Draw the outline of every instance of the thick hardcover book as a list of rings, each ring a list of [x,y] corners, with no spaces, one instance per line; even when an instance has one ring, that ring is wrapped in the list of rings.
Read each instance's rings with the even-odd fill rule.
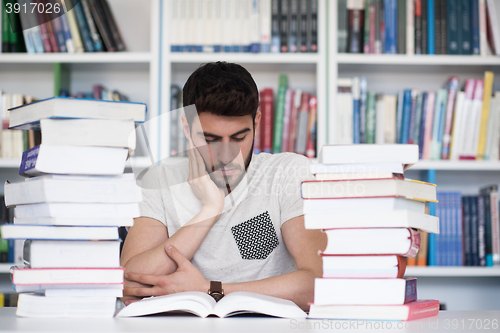
[[[281,42],[280,40],[281,36],[280,31],[281,26],[280,22],[281,18],[281,0],[272,0],[271,15],[271,53],[280,53]]]
[[[460,43],[459,48],[460,54],[470,55],[472,52],[473,36],[472,38],[473,30],[472,22],[473,18],[472,15],[471,6],[472,2],[468,0],[459,0],[459,21]]]
[[[395,279],[333,279],[315,278],[314,305],[400,305],[417,300],[417,278]]]
[[[287,75],[280,75],[279,86],[277,96],[276,107],[274,117],[273,142],[273,153],[277,153],[281,152],[282,143],[283,135],[283,124],[285,108],[286,91],[288,87],[288,79]]]
[[[308,318],[314,318],[343,319],[347,318],[365,320],[395,320],[408,321],[437,316],[439,312],[439,301],[435,300],[417,300],[401,305],[321,305],[311,304]]]
[[[288,44],[289,30],[289,0],[281,0],[280,7],[280,29],[279,27],[280,35],[280,52],[283,53],[289,52]]]
[[[459,34],[459,30],[462,28],[459,25],[459,17],[463,14],[459,11],[460,9],[459,4],[461,0],[458,1],[454,0],[447,0],[447,13],[446,11],[447,19],[447,33],[448,37],[447,44],[447,54],[453,54],[451,55],[461,54],[460,50],[461,46],[461,42]]]
[[[318,0],[310,0],[310,5],[308,8],[308,26],[307,47],[307,51],[313,53],[318,51]]]
[[[116,45],[117,51],[125,51],[126,47],[123,41],[123,39],[120,32],[108,3],[107,0],[93,0],[95,1],[99,1],[101,5],[102,9],[111,32],[111,35],[114,41],[114,45]]]
[[[134,218],[140,216],[139,208],[137,203],[128,204],[110,204],[100,203],[96,204],[76,203],[42,203],[40,204],[34,204],[20,205],[16,207],[16,218],[22,219],[41,218],[86,218],[90,219],[99,218]]]
[[[476,55],[480,55],[480,32],[479,9],[479,0],[471,0],[470,4],[471,18],[471,42],[472,54]]]
[[[91,12],[97,26],[99,32],[102,37],[107,52],[113,52],[118,50],[116,45],[108,22],[100,2],[99,0],[88,0]]]
[[[45,240],[39,244],[49,243],[46,241],[51,240],[82,241],[81,244],[86,244],[90,246],[94,243],[100,243],[98,242],[89,243],[83,241],[98,240],[119,240],[118,228],[114,227],[94,226],[61,226],[39,225],[5,224],[1,226],[2,236],[5,239],[20,239]],[[57,242],[52,244],[57,246]]]
[[[95,52],[93,41],[90,34],[90,30],[83,10],[81,1],[79,1],[74,7],[75,16],[80,33],[85,52]]]
[[[235,292],[227,295],[217,302],[211,296],[206,293],[195,291],[190,291],[161,296],[146,298],[138,302],[133,303],[121,310],[116,316],[119,317],[135,317],[159,313],[178,312],[186,312],[204,318],[213,315],[222,318],[238,314],[260,314],[286,318],[305,318],[306,314],[292,301],[255,293],[247,292]]]
[[[288,27],[288,48],[289,52],[293,52],[294,53],[299,51],[299,46],[298,42],[299,38],[299,0],[290,0],[289,6],[288,21],[289,22]]]
[[[31,225],[40,225],[44,226],[48,225],[57,226],[111,226],[119,227],[124,226],[133,226],[133,218],[111,218],[95,217],[91,219],[84,217],[70,217],[66,218],[62,217],[44,217],[22,218],[14,217],[14,224]]]
[[[89,28],[90,36],[93,42],[94,49],[97,53],[103,51],[103,44],[100,35],[97,30],[94,19],[92,16],[89,3],[89,0],[81,0],[81,4],[83,8],[84,13],[88,28]]]

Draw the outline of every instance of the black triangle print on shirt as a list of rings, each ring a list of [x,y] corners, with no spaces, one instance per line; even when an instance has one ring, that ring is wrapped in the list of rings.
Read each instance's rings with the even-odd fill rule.
[[[232,227],[231,230],[239,250],[242,259],[253,260],[266,259],[269,255],[279,244],[277,235],[269,214],[267,211],[251,219]]]

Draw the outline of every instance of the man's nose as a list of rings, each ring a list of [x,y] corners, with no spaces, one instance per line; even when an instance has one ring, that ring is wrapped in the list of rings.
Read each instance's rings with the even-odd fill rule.
[[[215,155],[217,159],[221,164],[226,165],[230,163],[235,160],[239,153],[239,147],[237,144],[230,142],[220,142],[216,145],[215,149],[216,151],[216,155]],[[214,148],[212,151],[214,152]]]

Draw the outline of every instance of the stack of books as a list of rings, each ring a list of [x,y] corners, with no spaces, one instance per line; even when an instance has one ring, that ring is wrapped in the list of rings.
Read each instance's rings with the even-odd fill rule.
[[[302,182],[301,189],[304,205],[305,228],[310,229],[322,229],[327,237],[327,245],[321,254],[323,261],[323,277],[315,280],[314,303],[310,308],[309,318],[392,320],[411,320],[436,315],[439,310],[439,302],[434,300],[417,300],[417,278],[403,278],[406,266],[405,257],[416,257],[420,243],[419,229],[435,234],[439,232],[439,218],[425,214],[425,203],[436,201],[436,187],[432,184],[404,179],[404,168],[418,161],[418,146],[414,145],[332,145],[323,147],[319,159],[319,164],[311,165],[311,170],[317,180]]]
[[[142,192],[135,182],[133,174],[123,174],[129,150],[135,148],[135,122],[144,122],[146,106],[140,103],[115,102],[61,98],[54,98],[11,109],[10,128],[42,130],[42,144],[24,152],[19,173],[26,178],[24,182],[12,183],[6,182],[4,189],[6,207],[15,206],[14,223],[1,226],[3,237],[9,239],[26,239],[24,246],[24,261],[27,267],[13,269],[12,280],[14,289],[20,293],[17,311],[17,316],[34,317],[112,317],[115,312],[117,297],[121,297],[123,292],[123,270],[120,266],[120,249],[119,226],[133,226],[133,218],[139,216],[138,204],[142,199]]]

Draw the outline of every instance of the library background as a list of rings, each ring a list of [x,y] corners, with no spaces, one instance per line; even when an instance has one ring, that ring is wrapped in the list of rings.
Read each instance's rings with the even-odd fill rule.
[[[494,0],[304,0],[73,0],[74,9],[59,17],[36,17],[42,25],[6,12],[9,5],[22,4],[28,1],[2,0],[2,51],[0,55],[0,116],[2,120],[0,159],[0,180],[21,181],[18,171],[22,152],[39,143],[36,134],[8,129],[8,108],[53,96],[67,96],[140,102],[148,105],[148,136],[154,161],[181,157],[186,145],[179,127],[179,114],[170,111],[180,107],[182,85],[199,64],[214,61],[236,62],[247,68],[258,84],[264,124],[255,145],[255,152],[298,152],[316,161],[316,155],[324,144],[383,143],[413,143],[419,145],[420,161],[405,172],[405,177],[437,183],[439,203],[430,205],[429,211],[440,218],[440,234],[423,236],[420,252],[415,260],[409,260],[405,275],[418,277],[420,299],[438,299],[448,310],[500,310],[500,275],[498,187],[500,183],[500,3]],[[9,275],[11,264],[22,264],[19,241],[1,242],[0,285],[2,304],[14,306],[17,295],[13,291]],[[152,164],[143,143],[139,142],[126,170],[145,168]],[[1,224],[12,222],[12,210],[3,207]],[[12,32],[10,23],[18,26],[17,33]]]

